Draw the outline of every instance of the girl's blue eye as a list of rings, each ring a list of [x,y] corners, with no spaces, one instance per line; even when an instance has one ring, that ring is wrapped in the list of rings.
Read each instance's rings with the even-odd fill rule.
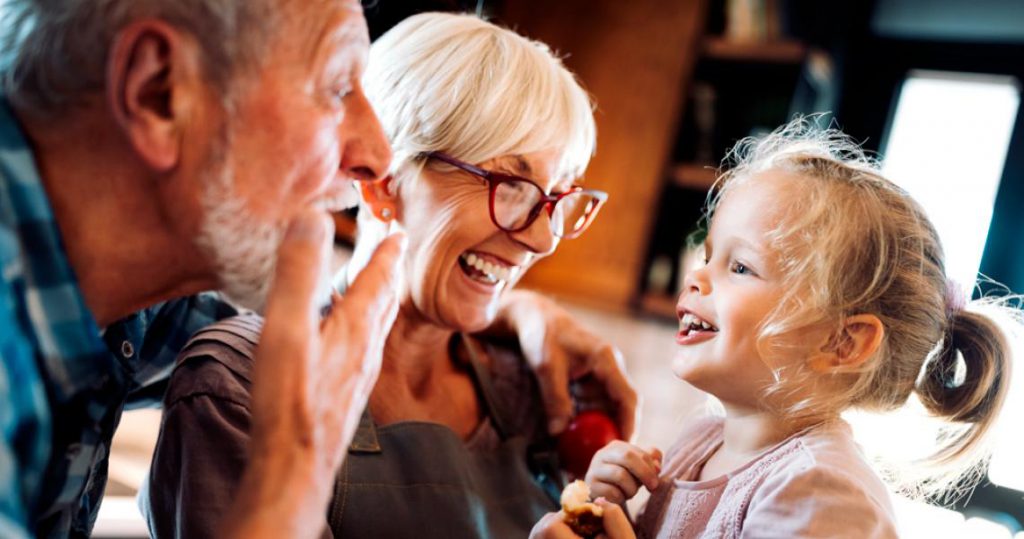
[[[738,274],[748,274],[752,273],[750,268],[739,262],[733,262],[732,265],[731,271]]]

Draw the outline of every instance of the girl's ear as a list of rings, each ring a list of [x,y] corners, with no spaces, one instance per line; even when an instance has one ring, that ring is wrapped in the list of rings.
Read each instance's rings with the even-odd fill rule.
[[[392,191],[392,176],[387,176],[381,180],[367,181],[359,181],[358,183],[363,200],[371,210],[372,214],[380,221],[387,223],[392,221],[395,217],[396,211],[395,195]]]
[[[869,314],[861,314],[846,318],[838,332],[831,335],[809,358],[809,366],[815,371],[824,373],[837,372],[849,372],[859,368],[874,355],[880,346],[885,334],[884,326],[877,316]]]

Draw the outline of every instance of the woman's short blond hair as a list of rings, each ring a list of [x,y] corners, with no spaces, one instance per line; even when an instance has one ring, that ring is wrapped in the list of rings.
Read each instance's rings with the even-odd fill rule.
[[[443,13],[424,13],[407,18],[378,39],[371,47],[369,63],[363,79],[364,89],[378,115],[395,153],[390,173],[396,174],[412,164],[421,163],[424,152],[443,151],[469,163],[479,163],[501,156],[555,150],[561,154],[556,180],[580,178],[595,150],[596,134],[591,100],[575,78],[545,44],[531,40],[471,15]]]

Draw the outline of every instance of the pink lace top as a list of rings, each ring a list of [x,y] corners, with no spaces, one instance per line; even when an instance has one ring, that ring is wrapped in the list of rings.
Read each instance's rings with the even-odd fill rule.
[[[637,536],[652,538],[815,538],[819,537],[880,538],[897,537],[894,514],[887,489],[871,468],[853,439],[849,424],[840,420],[821,424],[791,437],[729,474],[705,481],[698,481],[703,465],[722,442],[723,420],[709,417],[693,422],[666,456],[660,484],[637,519]]]

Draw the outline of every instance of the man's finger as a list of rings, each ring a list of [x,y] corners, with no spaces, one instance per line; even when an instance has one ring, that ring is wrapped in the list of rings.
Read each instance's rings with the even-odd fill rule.
[[[264,338],[285,330],[300,322],[302,329],[314,328],[318,317],[315,296],[322,272],[326,270],[326,262],[328,258],[333,225],[326,216],[315,212],[305,212],[292,220],[279,247],[275,273],[265,312],[266,323],[263,334]]]
[[[401,263],[405,248],[405,235],[397,232],[387,238],[378,246],[367,264],[359,273],[341,301],[342,308],[352,314],[362,314],[364,320],[376,321],[385,313],[395,297],[401,284]]]

